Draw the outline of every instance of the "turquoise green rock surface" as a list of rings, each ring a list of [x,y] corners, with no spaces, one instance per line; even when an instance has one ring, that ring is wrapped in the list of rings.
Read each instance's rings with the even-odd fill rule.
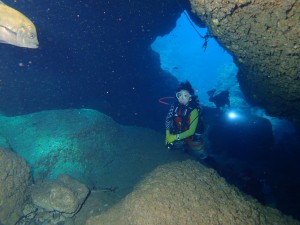
[[[25,159],[31,167],[34,180],[52,179],[56,178],[59,174],[66,174],[86,184],[91,188],[111,188],[127,190],[147,172],[151,171],[157,165],[174,160],[177,156],[168,152],[164,147],[163,135],[148,129],[137,127],[123,126],[117,123],[111,118],[97,111],[88,109],[74,109],[70,110],[61,110],[45,111],[21,116],[11,117],[0,116],[0,134],[1,138],[0,147],[5,147],[9,146],[12,150]]]

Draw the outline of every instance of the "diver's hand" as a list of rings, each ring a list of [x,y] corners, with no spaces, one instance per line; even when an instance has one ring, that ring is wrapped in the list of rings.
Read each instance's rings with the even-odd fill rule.
[[[176,139],[176,135],[169,135],[166,139],[166,143],[169,144],[173,143]]]

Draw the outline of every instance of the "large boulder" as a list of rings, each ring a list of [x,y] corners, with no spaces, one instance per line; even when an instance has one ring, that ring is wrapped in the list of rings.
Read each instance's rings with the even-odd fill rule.
[[[49,179],[56,179],[58,175],[63,174],[69,175],[92,189],[98,188],[103,189],[113,189],[122,195],[126,195],[145,173],[149,172],[158,165],[163,164],[183,157],[178,154],[174,154],[167,151],[164,145],[163,135],[152,130],[138,127],[122,126],[104,114],[94,110],[84,109],[73,109],[71,110],[58,110],[46,111],[15,117],[0,117],[0,134],[7,140],[3,144],[11,146],[18,155],[22,156],[32,168],[32,172],[34,181]]]
[[[47,181],[39,183],[34,185],[32,189],[31,196],[33,204],[41,208],[46,211],[51,212],[55,211],[61,213],[65,216],[72,216],[77,213],[85,200],[88,196],[89,190],[86,186],[68,176],[60,175],[57,180]]]
[[[213,170],[208,168],[197,162],[188,160],[188,161],[173,163],[161,166],[156,169],[149,175],[123,200],[109,210],[99,215],[89,218],[85,225],[105,225],[109,224],[120,225],[157,225],[174,224],[197,225],[208,225],[221,224],[225,225],[258,224],[297,225],[299,221],[294,220],[290,217],[284,215],[275,209],[263,206],[255,200],[248,196],[244,196],[237,189],[230,185]]]
[[[19,219],[23,215],[22,212],[27,201],[29,197],[29,187],[32,183],[30,173],[30,169],[22,158],[18,157],[15,153],[7,150],[0,149],[0,224],[10,225],[14,225]]]
[[[224,48],[230,52],[234,57],[235,63],[239,66],[238,78],[242,90],[250,102],[264,107],[269,115],[286,117],[299,122],[300,118],[300,45],[299,41],[300,33],[300,2],[297,0],[289,0],[283,1],[271,0],[267,1],[261,0],[236,0],[226,1],[204,0],[190,0],[193,10],[198,16],[208,27],[210,32]]]

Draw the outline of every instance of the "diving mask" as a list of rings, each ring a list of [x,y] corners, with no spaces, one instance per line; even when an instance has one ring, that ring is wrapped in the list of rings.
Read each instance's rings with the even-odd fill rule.
[[[191,96],[188,91],[184,90],[182,90],[176,93],[176,97],[179,101],[179,99],[188,100],[192,97]]]

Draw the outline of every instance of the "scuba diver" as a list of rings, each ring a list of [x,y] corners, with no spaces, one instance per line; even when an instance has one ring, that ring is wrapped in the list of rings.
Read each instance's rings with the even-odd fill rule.
[[[209,101],[214,103],[216,105],[217,109],[222,110],[224,109],[226,105],[230,108],[229,91],[227,90],[223,91],[216,95],[215,96],[216,89],[212,89],[214,90],[207,91],[207,93],[209,97]]]
[[[185,152],[192,149],[192,154],[194,154],[201,159],[204,159],[208,156],[205,150],[202,138],[204,127],[201,115],[202,110],[200,106],[199,101],[197,96],[195,96],[194,91],[190,83],[188,82],[181,83],[177,91],[176,95],[177,101],[171,106],[166,118],[166,144],[169,149],[181,149]]]

